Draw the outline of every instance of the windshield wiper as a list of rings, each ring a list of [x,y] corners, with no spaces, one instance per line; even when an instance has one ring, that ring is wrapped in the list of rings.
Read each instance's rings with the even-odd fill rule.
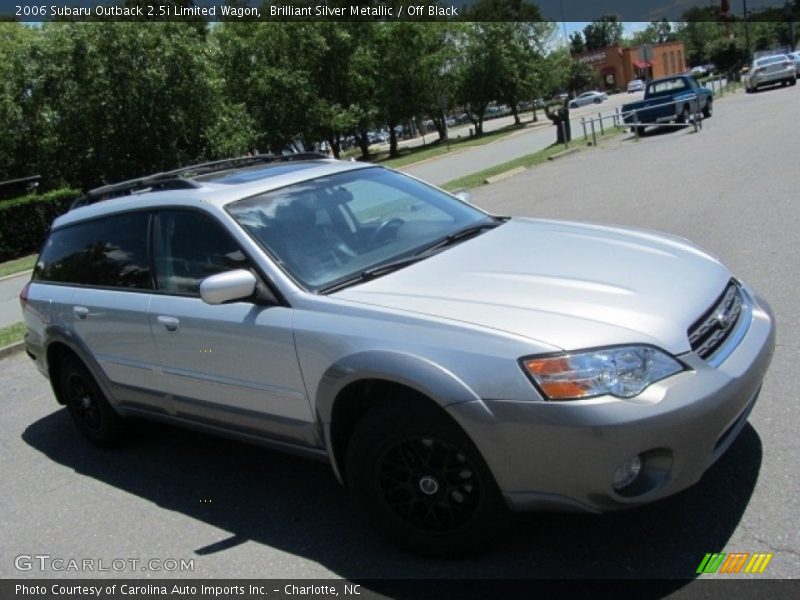
[[[352,276],[319,289],[317,293],[324,294],[331,293],[387,274],[427,258],[443,248],[478,234],[485,230],[496,227],[505,221],[497,220],[473,225],[444,237],[433,244],[412,255],[401,258],[366,269]]]
[[[421,254],[414,255],[405,257],[364,270],[350,277],[319,289],[317,293],[324,294],[331,293],[381,276],[397,270],[426,258],[428,256]]]
[[[423,250],[419,254],[426,254],[454,244],[474,236],[482,232],[487,229],[492,229],[500,225],[502,221],[493,221],[489,222],[485,222],[473,225],[446,236]]]

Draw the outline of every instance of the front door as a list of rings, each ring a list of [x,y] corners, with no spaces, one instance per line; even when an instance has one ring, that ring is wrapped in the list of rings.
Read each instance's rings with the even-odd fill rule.
[[[207,305],[199,296],[199,281],[213,274],[239,268],[252,268],[251,263],[232,236],[211,215],[191,210],[162,210],[155,215],[153,249],[157,288],[150,304],[150,322],[163,374],[164,392],[170,395],[176,416],[206,424],[291,442],[317,446],[312,416],[306,396],[293,341],[291,307],[238,302],[221,305]]]

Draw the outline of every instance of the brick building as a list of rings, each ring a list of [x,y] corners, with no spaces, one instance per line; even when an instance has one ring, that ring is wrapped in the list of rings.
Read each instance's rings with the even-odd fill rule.
[[[654,44],[647,47],[625,47],[617,45],[576,55],[575,59],[592,65],[598,72],[599,88],[609,90],[618,89],[623,90],[632,79],[642,79],[647,80],[684,72],[687,70],[685,51],[683,42],[668,42],[660,44]]]

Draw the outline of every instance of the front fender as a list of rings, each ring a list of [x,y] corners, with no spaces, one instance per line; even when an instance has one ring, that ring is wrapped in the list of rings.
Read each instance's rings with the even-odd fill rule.
[[[383,350],[359,352],[342,358],[328,368],[321,378],[315,400],[315,410],[317,417],[318,434],[324,442],[336,478],[343,483],[343,479],[336,460],[331,435],[331,423],[335,401],[341,391],[351,383],[369,379],[378,379],[403,385],[426,396],[443,408],[466,402],[482,402],[481,398],[456,375],[449,370],[427,359],[411,354]]]
[[[453,404],[481,400],[479,396],[451,371],[423,357],[401,352],[380,350],[359,352],[342,358],[328,368],[321,378],[315,400],[315,409],[319,422],[329,424],[331,420],[335,400],[341,390],[351,383],[368,379],[378,379],[401,384],[415,390],[431,399],[443,408]]]

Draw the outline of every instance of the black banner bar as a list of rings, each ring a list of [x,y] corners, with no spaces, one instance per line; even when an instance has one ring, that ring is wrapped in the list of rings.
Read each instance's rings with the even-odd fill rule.
[[[698,580],[408,580],[275,579],[249,580],[176,579],[168,580],[60,579],[14,579],[0,580],[0,597],[4,600],[76,600],[80,599],[111,600],[156,600],[184,598],[194,600],[218,600],[234,598],[240,600],[301,600],[332,598],[350,598],[354,600],[392,599],[435,600],[454,598],[460,600],[500,598],[504,600],[543,598],[634,598],[641,600],[668,598],[676,600],[712,599],[739,600],[793,600],[800,597],[800,580],[738,579],[703,578]]]
[[[614,15],[622,22],[649,22],[664,19],[671,21],[684,20],[689,15],[696,21],[719,21],[722,1],[708,0],[391,0],[41,0],[0,0],[0,18],[31,22],[38,22],[67,19],[83,21],[102,19],[150,22],[201,19],[208,21],[239,20],[279,21],[284,20],[318,21],[393,20],[428,21],[525,21],[588,22],[606,15]],[[769,20],[782,20],[800,12],[800,4],[795,0],[747,0],[748,16]],[[726,18],[743,19],[745,10],[745,1],[729,0]]]

